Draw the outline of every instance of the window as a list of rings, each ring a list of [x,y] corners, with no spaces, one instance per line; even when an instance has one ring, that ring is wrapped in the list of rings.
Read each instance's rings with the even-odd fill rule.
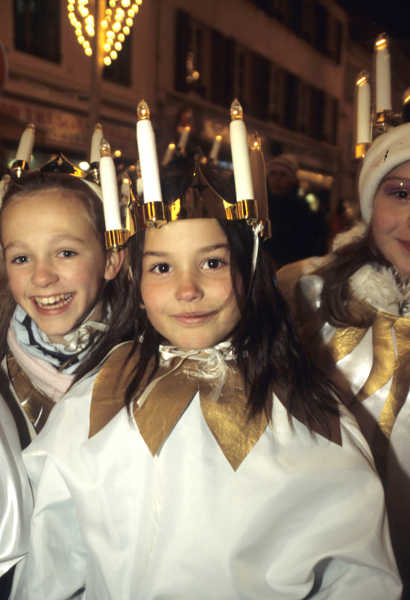
[[[46,60],[58,63],[61,59],[60,36],[60,3],[55,0],[14,0],[14,37],[15,49],[24,52],[37,56]]]
[[[132,34],[127,36],[123,44],[123,49],[119,52],[118,57],[110,66],[104,67],[102,76],[104,80],[126,86],[130,86],[131,85],[132,43]]]
[[[211,40],[211,77],[210,100],[216,104],[223,106],[230,106],[234,96],[233,85],[233,71],[235,44],[233,40],[224,36],[216,31],[212,31]]]
[[[298,110],[299,88],[299,82],[297,77],[287,71],[285,78],[285,104],[284,125],[289,129],[296,130],[298,125]]]
[[[270,68],[270,62],[264,57],[253,52],[250,57],[251,58],[249,98],[250,100],[249,112],[254,116],[262,120],[267,119],[269,108],[269,90]]]

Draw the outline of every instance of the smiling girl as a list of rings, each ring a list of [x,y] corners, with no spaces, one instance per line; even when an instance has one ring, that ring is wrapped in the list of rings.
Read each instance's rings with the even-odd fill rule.
[[[100,370],[78,381],[53,411],[43,431],[24,456],[36,493],[30,552],[24,564],[19,566],[13,597],[19,600],[57,600],[87,596],[87,600],[231,599],[242,598],[297,600],[304,598],[348,598],[399,599],[401,589],[390,547],[381,485],[372,467],[371,456],[353,418],[338,403],[333,390],[310,365],[292,330],[285,305],[276,287],[271,259],[262,252],[255,263],[258,230],[254,221],[213,218],[211,196],[223,211],[222,192],[198,168],[185,164],[179,175],[181,185],[175,196],[169,177],[164,179],[164,213],[177,206],[181,218],[139,231],[130,244],[135,302],[135,341],[112,352]]]
[[[359,194],[363,223],[360,235],[349,234],[348,241],[327,258],[328,264],[311,275],[302,277],[296,286],[293,297],[301,323],[305,330],[307,343],[316,351],[318,363],[327,365],[335,380],[345,388],[350,404],[370,445],[385,486],[393,544],[404,581],[410,586],[410,532],[408,514],[410,503],[410,373],[409,363],[410,343],[410,123],[392,128],[375,139],[364,159],[359,179]],[[283,288],[291,289],[290,283],[295,284],[294,272],[305,269],[307,264],[297,264],[279,271],[279,280]]]
[[[82,372],[93,357],[92,349],[99,349],[111,319],[116,318],[119,332],[124,331],[118,317],[123,314],[127,299],[127,276],[123,273],[118,277],[123,261],[123,252],[106,251],[104,241],[104,219],[102,203],[97,187],[69,174],[35,171],[16,181],[11,181],[4,196],[0,216],[0,232],[3,257],[2,263],[3,275],[0,327],[0,358],[11,383],[12,390],[20,410],[13,410],[24,446],[42,428],[54,403],[61,398],[70,386],[76,373]]]

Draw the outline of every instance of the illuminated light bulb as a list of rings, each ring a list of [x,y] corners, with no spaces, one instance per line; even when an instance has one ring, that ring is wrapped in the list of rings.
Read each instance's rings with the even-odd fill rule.
[[[119,42],[124,42],[125,38],[125,35],[121,32],[120,32],[117,37],[118,37]]]
[[[116,41],[114,45],[115,51],[116,49],[119,53],[122,49],[122,44],[118,41],[117,42]]]
[[[103,61],[106,66],[110,66],[112,62],[109,56],[105,56]]]
[[[92,53],[92,49],[90,47],[86,47],[84,51],[87,56],[91,56],[93,52]]]
[[[232,102],[230,110],[231,118],[232,121],[237,120],[242,120],[243,118],[243,111],[242,107],[237,99],[236,99]]]
[[[105,19],[104,18],[101,22],[101,26],[103,29],[107,29],[108,27],[108,21]]]
[[[130,31],[130,28],[128,26],[124,26],[123,28],[123,32],[125,35],[129,35]]]
[[[132,27],[133,23],[133,19],[128,17],[126,20],[126,24],[130,27]]]
[[[135,15],[135,11],[133,9],[129,9],[127,13],[129,17],[133,18]]]
[[[384,33],[379,35],[375,43],[375,50],[383,50],[388,48],[388,40],[387,36]]]
[[[112,16],[112,12],[111,8],[107,8],[106,11],[106,15],[108,16]]]
[[[85,40],[84,35],[83,37],[82,35],[78,37],[78,41],[81,45]]]
[[[138,105],[137,108],[137,116],[138,120],[150,119],[150,110],[148,105],[145,100],[141,100]]]
[[[122,0],[121,3],[121,5],[125,8],[129,7],[131,5],[131,1],[129,0]]]
[[[200,76],[200,75],[199,71],[195,70],[192,73],[192,77],[194,80],[198,80]]]
[[[115,38],[115,34],[112,30],[108,30],[110,31],[107,31],[106,35],[108,39],[113,39]]]
[[[121,24],[117,21],[113,24],[112,28],[114,32],[119,32],[121,29]]]
[[[112,60],[116,60],[118,56],[118,53],[114,50],[110,52],[110,56]]]
[[[118,149],[114,151],[114,157],[119,158],[122,156],[122,151],[119,149]]]
[[[109,0],[109,6],[113,8],[115,8],[116,4],[116,0]]]
[[[104,51],[108,53],[110,51],[111,47],[111,45],[106,43],[105,43],[103,47]]]
[[[125,11],[121,8],[117,8],[116,13],[116,17],[120,19],[121,20],[123,19],[125,15]]]

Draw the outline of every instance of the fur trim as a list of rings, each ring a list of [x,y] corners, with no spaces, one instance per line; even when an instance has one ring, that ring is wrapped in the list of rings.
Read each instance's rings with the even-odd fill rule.
[[[391,268],[383,266],[374,266],[367,264],[362,267],[351,276],[350,281],[350,287],[354,295],[361,300],[363,300],[375,307],[386,312],[400,316],[410,316],[410,281],[401,279],[397,273]]]
[[[358,221],[348,230],[340,233],[336,235],[333,241],[331,250],[334,251],[340,248],[361,238],[366,234],[367,230],[367,224],[363,221]]]

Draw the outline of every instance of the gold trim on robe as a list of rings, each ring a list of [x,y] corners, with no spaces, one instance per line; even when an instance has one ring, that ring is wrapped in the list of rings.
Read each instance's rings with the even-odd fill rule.
[[[379,420],[379,425],[385,437],[389,438],[396,418],[407,397],[410,381],[410,349],[409,345],[410,335],[410,318],[391,314],[376,309],[364,301],[353,299],[351,303],[352,309],[362,315],[370,325],[363,328],[351,327],[336,330],[328,346],[336,363],[352,352],[362,339],[371,326],[372,332],[373,356],[373,365],[366,381],[357,395],[357,399],[362,402],[372,395],[392,379],[388,397],[381,412]]]
[[[24,371],[19,365],[13,355],[9,353],[6,358],[9,378],[19,401],[21,407],[37,433],[39,433],[45,424],[50,413],[54,405],[54,401],[38,390],[33,386],[29,378]]]
[[[174,357],[166,367],[161,366],[157,371],[155,377],[148,385],[138,401],[133,404],[132,413],[141,435],[153,456],[159,453],[163,445],[199,390],[200,405],[205,420],[217,443],[233,469],[237,470],[264,432],[268,424],[268,418],[264,409],[255,415],[251,414],[242,377],[236,367],[228,365],[222,390],[215,400],[215,381],[201,377],[200,368],[197,361],[190,361],[188,357]],[[138,360],[138,353],[134,353],[126,363],[131,346],[127,342],[110,355],[97,376],[94,386],[90,412],[90,425],[89,438],[99,432],[124,406],[124,394]],[[313,430],[341,446],[340,424],[338,415],[328,415],[329,426],[317,424],[312,427]],[[189,360],[189,369],[184,371],[185,365]],[[299,421],[304,422],[298,415],[294,415]],[[194,372],[198,368],[198,377]]]

